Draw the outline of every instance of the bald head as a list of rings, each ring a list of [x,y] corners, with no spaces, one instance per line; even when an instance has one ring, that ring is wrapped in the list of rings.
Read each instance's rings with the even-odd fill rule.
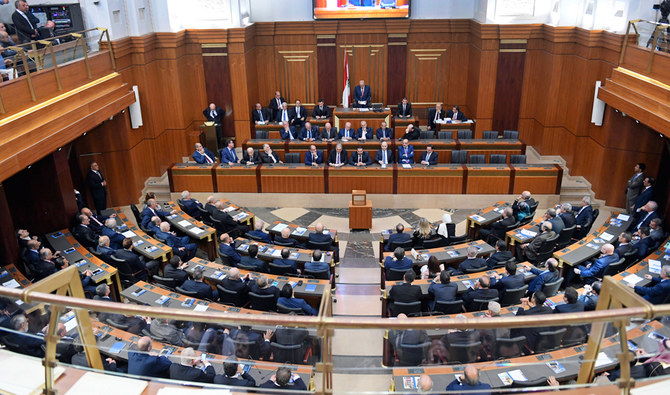
[[[601,249],[601,252],[606,255],[611,255],[613,254],[615,249],[613,245],[608,243],[609,244],[604,244]]]
[[[433,384],[432,380],[430,376],[423,374],[425,375],[421,375],[419,379],[419,383],[418,387],[419,393],[426,393],[432,390]]]
[[[281,234],[282,238],[287,239],[290,237],[291,231],[289,227],[282,229]]]
[[[151,338],[147,336],[143,336],[143,337],[139,339],[137,343],[137,347],[139,351],[150,351],[152,342]]]
[[[322,223],[317,223],[315,227],[316,232],[320,233],[323,232],[324,226]]]
[[[235,268],[231,268],[228,273],[228,277],[232,280],[236,280],[238,279],[240,274],[239,269]]]
[[[466,383],[470,385],[475,386],[479,384],[479,372],[477,368],[471,365],[469,365],[465,368],[464,373],[464,375]]]

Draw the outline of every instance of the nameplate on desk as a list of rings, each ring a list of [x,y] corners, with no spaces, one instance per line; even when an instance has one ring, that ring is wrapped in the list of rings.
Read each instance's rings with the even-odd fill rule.
[[[539,360],[543,360],[552,359],[552,358],[551,354],[547,354],[549,353],[546,354],[538,355],[535,357]]]

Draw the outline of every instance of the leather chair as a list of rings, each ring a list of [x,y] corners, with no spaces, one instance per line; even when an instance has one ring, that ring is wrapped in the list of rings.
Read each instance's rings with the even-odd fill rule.
[[[468,151],[462,150],[453,150],[452,152],[451,159],[451,163],[454,164],[463,164],[467,163],[467,157]]]
[[[300,154],[298,153],[286,153],[284,162],[287,163],[301,163],[300,160]]]
[[[501,154],[491,154],[490,156],[489,163],[494,164],[502,164],[507,163],[507,155]]]
[[[450,131],[439,131],[437,134],[437,138],[440,140],[452,139],[452,132]]]
[[[519,138],[519,133],[518,131],[510,130],[504,130],[503,133],[503,139],[507,139],[518,140]]]
[[[506,290],[500,303],[502,307],[520,304],[520,299],[527,293],[528,285],[521,286],[523,287],[512,289]]]
[[[499,135],[498,131],[483,131],[483,139],[490,140],[494,139],[498,139]]]
[[[447,315],[454,314],[460,314],[463,310],[463,300],[455,300],[453,301],[435,301],[435,306],[433,310],[435,312],[439,312]]]
[[[253,292],[249,292],[249,297],[251,308],[256,310],[265,311],[276,311],[276,301],[273,295],[260,295]]]
[[[458,140],[462,140],[473,139],[473,132],[470,130],[458,130],[457,134],[457,138]]]
[[[465,344],[451,344],[447,345],[447,349],[449,353],[449,363],[466,364],[473,363],[477,361],[482,345],[481,341],[474,342]]]
[[[549,331],[542,331],[538,333],[538,340],[537,344],[534,349],[535,353],[542,353],[558,349],[561,345],[562,340],[567,330],[566,328],[560,328],[560,329]]]
[[[519,336],[514,338],[496,338],[496,343],[495,350],[493,356],[496,359],[505,359],[517,357],[521,356],[524,349],[524,345],[526,341],[526,336]]]
[[[269,137],[269,131],[265,130],[256,130],[255,137],[257,139],[262,139],[267,140]]]
[[[420,133],[420,139],[424,140],[428,140],[436,138],[435,137],[435,132],[431,130],[421,130]]]
[[[471,164],[484,164],[486,163],[486,159],[485,155],[481,154],[472,154],[474,155],[470,155],[468,162]]]
[[[421,301],[409,302],[407,303],[394,301],[391,307],[392,315],[396,316],[401,313],[405,313],[408,317],[413,316],[421,316]]]
[[[302,308],[296,308],[285,306],[279,303],[277,303],[277,311],[282,314],[287,314],[294,313],[300,315],[304,315]]]
[[[176,292],[189,297],[196,297],[197,295],[197,291],[188,291],[178,286],[175,288]]]
[[[238,292],[226,289],[221,284],[217,284],[216,287],[218,291],[219,297],[220,302],[227,305],[231,305],[237,307],[241,307],[245,305],[244,301],[242,297]]]
[[[560,286],[563,281],[563,277],[559,278],[559,279],[549,283],[545,283],[542,289],[542,291],[545,295],[548,299],[549,298],[557,294],[558,290]]]
[[[520,154],[513,154],[511,155],[510,156],[510,163],[513,164],[526,164],[526,155]]]
[[[570,244],[573,235],[576,229],[576,225],[565,228],[560,232],[559,237],[556,244],[555,251],[558,251],[566,247]]]

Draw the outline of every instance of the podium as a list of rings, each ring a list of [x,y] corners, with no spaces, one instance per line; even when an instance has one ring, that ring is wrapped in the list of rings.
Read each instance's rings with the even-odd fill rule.
[[[203,130],[203,134],[201,134],[200,143],[205,147],[209,148],[210,150],[214,150],[214,152],[218,152],[219,147],[218,146],[217,136],[216,129],[216,123],[207,121],[209,122],[205,122],[199,127]]]
[[[372,202],[366,198],[366,190],[352,190],[352,199],[349,204],[349,229],[371,229],[372,225]]]

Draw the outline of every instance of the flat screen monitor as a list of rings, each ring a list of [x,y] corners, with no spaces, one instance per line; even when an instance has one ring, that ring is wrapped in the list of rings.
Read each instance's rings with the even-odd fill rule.
[[[360,19],[383,18],[408,18],[410,11],[410,0],[313,0],[313,15],[314,19]]]

